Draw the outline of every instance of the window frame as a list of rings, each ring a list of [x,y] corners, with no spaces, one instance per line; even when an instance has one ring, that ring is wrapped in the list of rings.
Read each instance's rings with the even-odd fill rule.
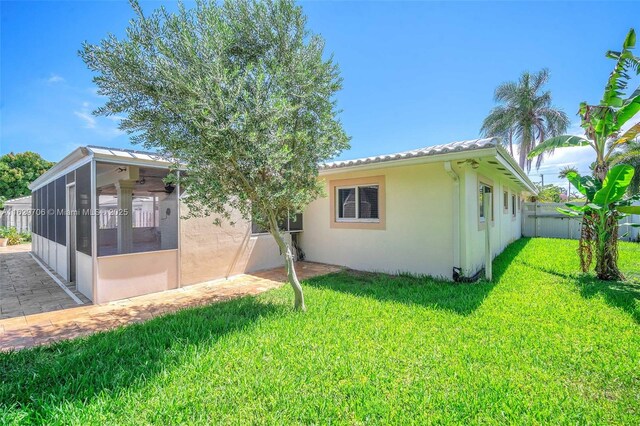
[[[509,213],[509,190],[503,190],[503,213]]]
[[[512,204],[511,208],[512,218],[514,218],[515,219],[517,215],[516,200],[516,195],[517,194],[513,193],[511,195],[511,200]]]
[[[382,230],[386,230],[386,200],[385,175],[368,176],[351,178],[342,178],[338,177],[337,179],[326,178],[327,189],[327,193],[329,197],[329,203],[328,216],[330,228],[336,229],[359,229]],[[378,186],[378,219],[346,219],[337,220],[338,204],[338,192],[337,188],[343,188],[366,187],[369,186]]]
[[[493,181],[482,176],[478,176],[477,185],[476,184],[477,198],[477,214],[478,230],[484,230],[486,225],[486,216],[480,216],[480,187],[485,186],[490,188],[493,195],[491,202],[491,213],[492,217],[491,222],[491,226],[495,226],[495,206],[496,202],[495,191],[495,187]]]
[[[335,197],[336,201],[335,206],[335,221],[339,223],[380,223],[379,201],[380,195],[380,186],[377,184],[357,184],[359,185],[337,186],[335,188]],[[378,218],[359,218],[360,208],[360,188],[364,188],[367,187],[376,187],[378,194]],[[344,218],[339,217],[340,206],[338,202],[339,198],[339,191],[346,189],[355,189],[355,218]]]

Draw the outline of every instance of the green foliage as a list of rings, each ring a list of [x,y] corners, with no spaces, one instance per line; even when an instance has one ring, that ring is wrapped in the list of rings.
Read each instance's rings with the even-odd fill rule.
[[[119,126],[133,135],[132,139],[175,160],[174,167],[185,167],[189,172],[180,179],[189,216],[214,215],[218,224],[223,218],[233,223],[238,213],[272,234],[284,256],[290,281],[295,290],[295,307],[305,310],[302,289],[296,277],[291,248],[280,232],[278,224],[286,221],[323,193],[323,187],[318,178],[318,165],[334,157],[349,146],[349,139],[342,128],[335,96],[343,84],[331,55],[324,55],[324,39],[306,29],[306,17],[292,0],[228,0],[221,3],[200,0],[189,10],[181,2],[177,13],[172,14],[162,7],[145,17],[137,1],[131,1],[137,18],[131,19],[126,38],[107,37],[100,45],[84,44],[80,54],[90,69],[98,74],[94,79],[100,93],[109,99],[96,113],[105,115],[118,114],[126,115]]]
[[[635,171],[632,181],[627,190],[629,196],[640,193],[640,139],[637,140],[631,141],[619,147],[612,155],[610,159],[611,164],[627,164],[633,166]]]
[[[635,47],[635,32],[632,28],[623,42],[623,48],[621,52],[608,52],[607,57],[616,61],[605,88],[603,96],[599,105],[590,105],[585,102],[581,103],[578,112],[581,118],[581,126],[585,132],[585,137],[570,135],[564,135],[547,139],[528,154],[529,159],[547,152],[552,152],[555,148],[589,145],[593,147],[596,153],[596,172],[602,180],[610,163],[612,155],[617,148],[635,138],[640,130],[640,125],[635,125],[623,134],[619,134],[622,128],[640,109],[640,86],[624,100],[628,84],[634,74],[640,76],[640,59],[631,52]]]
[[[631,166],[624,164],[620,164],[611,168],[608,172],[602,184],[602,188],[595,193],[592,202],[602,207],[608,206],[622,199],[625,194],[627,188],[630,184],[634,174],[634,170]]]
[[[339,118],[334,94],[342,88],[338,68],[331,56],[324,53],[324,39],[306,29],[306,19],[301,8],[289,0],[279,0],[260,2],[246,0],[218,3],[199,0],[191,10],[181,4],[177,13],[172,14],[162,7],[145,17],[136,0],[132,2],[136,17],[131,22],[124,39],[108,36],[98,45],[84,43],[80,54],[90,69],[98,75],[93,79],[108,102],[96,112],[103,115],[122,114],[121,128],[131,133],[133,140],[166,154],[189,171],[181,179],[190,215],[214,215],[231,220],[232,211],[239,211],[246,220],[250,218],[266,229],[298,212],[323,192],[318,180],[318,164],[330,159],[349,146]]]
[[[635,197],[630,197],[623,200],[627,188],[630,184],[634,175],[634,171],[633,167],[623,164],[619,164],[610,169],[602,183],[597,179],[590,176],[581,176],[575,172],[568,173],[567,177],[580,193],[586,196],[586,202],[581,211],[597,210],[614,214],[619,206],[625,206],[635,199]]]
[[[582,137],[573,135],[562,135],[547,139],[547,140],[537,146],[529,152],[528,157],[533,158],[542,154],[545,152],[553,152],[556,148],[585,146],[591,144],[588,140]]]
[[[640,122],[623,132],[623,127],[640,109],[640,86],[625,99],[628,84],[634,74],[640,76],[640,59],[632,53],[636,40],[635,31],[631,29],[624,40],[621,52],[608,51],[607,57],[616,60],[613,71],[610,75],[600,104],[592,106],[582,101],[578,111],[585,136],[564,135],[547,139],[527,155],[529,159],[560,147],[590,146],[595,150],[596,160],[592,167],[594,179],[579,178],[575,172],[570,180],[575,187],[587,197],[587,202],[582,210],[571,209],[559,209],[563,213],[574,216],[583,214],[579,254],[583,270],[587,270],[591,262],[593,247],[595,244],[598,276],[603,279],[617,280],[624,279],[617,266],[618,217],[620,213],[615,204],[624,194],[620,193],[620,188],[629,188],[633,180],[633,168],[619,164],[613,167],[616,171],[612,176],[608,171],[621,149],[640,133]]]
[[[6,227],[2,226],[4,227],[0,227],[0,238],[7,238],[7,245],[19,245],[22,241],[22,237],[20,233],[18,233],[15,227]]]
[[[577,272],[576,241],[549,239],[522,239],[510,245],[494,262],[495,283],[463,285],[429,279],[346,272],[320,277],[304,282],[310,308],[304,316],[289,308],[291,289],[284,287],[261,295],[191,309],[88,337],[31,350],[0,354],[0,423],[7,424],[363,424],[638,424],[638,366],[640,362],[640,244],[622,242],[620,264],[633,283],[609,283]],[[290,351],[295,351],[305,362],[294,362]]]
[[[535,197],[535,201],[544,202],[558,203],[562,201],[562,195],[566,194],[566,190],[563,188],[556,185],[550,184],[544,185],[536,184],[536,188],[539,194]]]
[[[639,197],[630,197],[624,198],[626,191],[632,180],[634,173],[634,168],[628,165],[620,164],[610,168],[601,185],[599,179],[591,177],[582,177],[574,172],[568,172],[567,177],[586,198],[586,202],[582,206],[567,202],[568,209],[558,208],[559,212],[572,217],[582,217],[582,248],[588,245],[590,254],[593,246],[595,246],[597,263],[596,267],[599,277],[603,279],[620,280],[624,278],[617,268],[617,253],[618,221],[627,214],[635,211],[630,204]],[[591,258],[582,257],[583,261],[583,269],[587,269]],[[589,238],[583,238],[586,234]]]
[[[519,163],[520,167],[530,169],[532,156],[526,157],[535,147],[549,136],[557,136],[566,131],[569,124],[569,119],[563,111],[552,105],[551,92],[542,90],[549,79],[549,73],[546,68],[534,74],[524,72],[518,82],[509,82],[501,84],[495,91],[494,100],[502,104],[493,109],[484,121],[481,131],[485,136],[497,136],[508,142],[513,156],[512,143],[518,143],[520,147]],[[543,159],[542,154],[537,158],[536,167],[539,167]]]
[[[0,157],[0,199],[10,199],[29,195],[31,192],[27,186],[55,164],[45,160],[37,153],[27,151],[25,152],[16,154],[12,153],[6,154]]]

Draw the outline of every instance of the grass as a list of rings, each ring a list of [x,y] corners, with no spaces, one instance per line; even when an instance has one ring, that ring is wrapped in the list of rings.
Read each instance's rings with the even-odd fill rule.
[[[190,310],[86,338],[0,356],[0,423],[92,424],[191,423],[268,424],[384,424],[467,423],[640,424],[640,244],[621,243],[620,265],[630,282],[610,284],[577,272],[576,241],[524,238],[512,244],[495,262],[496,282],[458,285],[428,279],[345,272],[306,281],[307,314],[292,312],[292,294],[288,286],[261,295]]]

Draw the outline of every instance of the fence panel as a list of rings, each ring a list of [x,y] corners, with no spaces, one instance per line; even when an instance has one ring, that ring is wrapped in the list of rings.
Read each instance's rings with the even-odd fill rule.
[[[523,236],[528,237],[539,237],[556,238],[579,239],[580,235],[581,225],[580,219],[566,216],[557,211],[558,207],[565,208],[564,203],[530,203],[524,203],[523,225],[522,228]],[[637,241],[640,237],[638,228],[628,227],[625,226],[620,228],[620,235],[628,233],[620,239],[628,241]],[[640,215],[631,215],[619,221],[622,223],[640,223]]]
[[[17,209],[7,208],[0,211],[0,226],[12,227],[16,228],[18,232],[31,232],[32,226],[32,215],[28,214],[24,214],[21,210]]]

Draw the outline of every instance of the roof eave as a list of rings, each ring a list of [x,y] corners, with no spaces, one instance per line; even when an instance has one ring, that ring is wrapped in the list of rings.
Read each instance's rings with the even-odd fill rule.
[[[528,177],[524,171],[517,163],[513,157],[508,153],[505,148],[500,145],[497,145],[497,155],[498,159],[502,159],[508,163],[512,170],[512,172],[525,186],[533,195],[537,194],[537,190],[532,182]]]
[[[330,168],[321,168],[318,175],[325,175],[342,173],[357,170],[368,170],[419,164],[434,163],[448,161],[463,160],[471,158],[486,157],[492,157],[496,155],[496,150],[495,146],[459,151],[454,151],[440,154],[417,156],[413,157],[370,162],[346,166],[342,166]]]
[[[91,155],[91,152],[85,147],[78,147],[48,170],[28,185],[29,189],[33,191],[47,183],[55,177],[56,178],[69,168],[83,159]]]

